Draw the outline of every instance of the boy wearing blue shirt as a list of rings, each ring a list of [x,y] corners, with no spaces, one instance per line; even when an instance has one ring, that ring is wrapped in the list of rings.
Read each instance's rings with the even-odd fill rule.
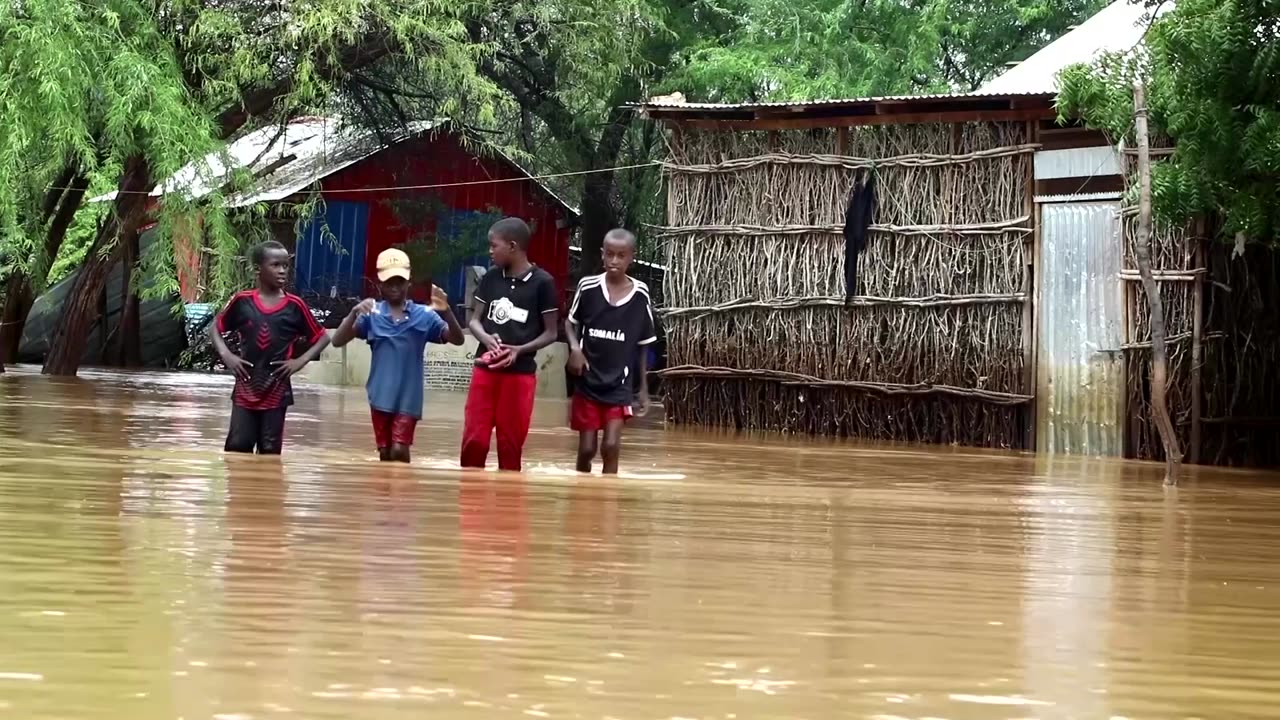
[[[409,256],[397,249],[388,249],[379,254],[376,265],[383,301],[365,299],[354,307],[335,332],[332,339],[333,346],[342,347],[355,338],[367,340],[373,352],[367,388],[376,443],[381,461],[409,462],[415,428],[422,413],[424,389],[424,356],[427,343],[462,345],[464,341],[463,330],[449,307],[447,295],[433,284],[430,310],[408,299],[410,269]]]

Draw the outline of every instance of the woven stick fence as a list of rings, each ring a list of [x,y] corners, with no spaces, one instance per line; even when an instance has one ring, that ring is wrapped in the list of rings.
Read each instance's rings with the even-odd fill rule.
[[[1196,325],[1196,292],[1206,274],[1204,255],[1196,250],[1200,240],[1190,226],[1176,227],[1156,221],[1149,236],[1152,268],[1163,300],[1168,366],[1167,401],[1180,445],[1191,456],[1193,425],[1197,424],[1193,411],[1198,405],[1192,400],[1199,392],[1193,379],[1193,346],[1206,340],[1204,330]],[[1126,366],[1128,433],[1128,454],[1139,459],[1164,460],[1164,450],[1153,420],[1150,382],[1151,350],[1150,305],[1138,278],[1135,248],[1137,229],[1137,208],[1126,207],[1122,214],[1124,247],[1122,279],[1125,283],[1128,320],[1127,339],[1123,349]],[[1131,186],[1137,183],[1136,155],[1128,152],[1125,156],[1126,183]],[[1167,147],[1153,151],[1153,162],[1159,162],[1170,155]],[[1168,139],[1152,138],[1153,144],[1166,144]]]
[[[666,317],[669,368],[663,372],[668,415],[675,422],[767,430],[1004,447],[1024,446],[1031,391],[1026,365],[1029,277],[1026,266],[1031,229],[1028,187],[1032,152],[1024,123],[969,123],[859,127],[843,131],[683,132],[668,164],[669,226],[657,229],[667,246]],[[878,207],[860,263],[856,298],[845,303],[843,220],[850,188],[874,171]]]

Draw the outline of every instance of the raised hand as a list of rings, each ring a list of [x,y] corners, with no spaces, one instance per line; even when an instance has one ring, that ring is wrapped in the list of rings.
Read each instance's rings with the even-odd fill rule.
[[[443,289],[433,284],[431,290],[431,308],[438,313],[442,313],[449,310],[448,296]]]
[[[376,309],[377,304],[375,300],[371,298],[366,298],[352,308],[351,313],[353,316],[366,315],[372,314]]]

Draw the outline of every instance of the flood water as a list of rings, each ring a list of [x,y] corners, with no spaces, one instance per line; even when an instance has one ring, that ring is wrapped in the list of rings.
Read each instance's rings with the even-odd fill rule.
[[[563,404],[540,401],[523,475],[456,471],[461,396],[430,395],[412,468],[376,464],[362,391],[299,386],[283,461],[222,456],[230,384],[220,376],[85,374],[78,380],[51,380],[21,369],[0,378],[0,717],[44,719],[473,718],[1231,718],[1274,717],[1280,698],[1280,484],[1275,476],[1197,470],[1177,492],[1162,493],[1158,466],[668,431],[649,421],[628,431],[620,479],[576,476]]]

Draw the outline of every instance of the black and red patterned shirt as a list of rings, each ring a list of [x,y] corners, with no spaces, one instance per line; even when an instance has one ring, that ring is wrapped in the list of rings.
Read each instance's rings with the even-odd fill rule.
[[[287,377],[277,380],[272,376],[280,364],[303,353],[324,336],[325,332],[301,298],[287,293],[273,306],[266,306],[257,290],[247,290],[234,295],[216,319],[216,330],[225,336],[230,334],[240,357],[252,364],[249,381],[236,379],[232,399],[236,406],[252,410],[267,410],[293,405],[291,381]]]

